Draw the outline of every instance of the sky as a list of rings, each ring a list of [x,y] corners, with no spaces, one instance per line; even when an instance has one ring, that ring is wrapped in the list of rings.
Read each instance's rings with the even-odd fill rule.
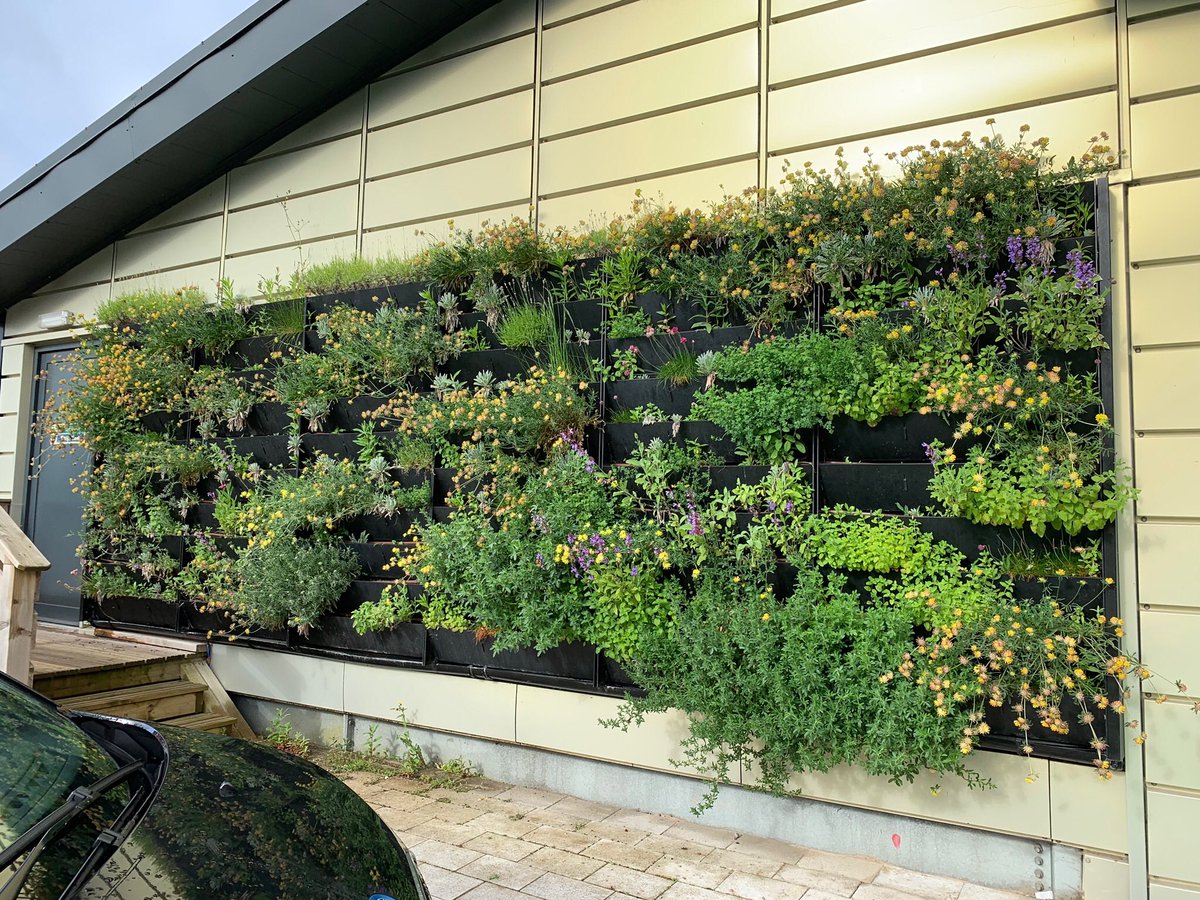
[[[0,188],[10,183],[251,5],[254,0],[0,0],[0,34],[4,35],[0,61]]]

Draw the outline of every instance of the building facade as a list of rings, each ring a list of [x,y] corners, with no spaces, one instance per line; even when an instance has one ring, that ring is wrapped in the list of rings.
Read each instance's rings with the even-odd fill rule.
[[[1025,123],[1063,158],[1086,151],[1089,137],[1105,131],[1121,159],[1109,185],[1116,381],[1114,417],[1120,457],[1132,466],[1141,496],[1120,522],[1121,589],[1130,647],[1152,667],[1200,691],[1200,593],[1200,393],[1200,231],[1186,219],[1200,192],[1200,4],[1157,0],[922,0],[904,5],[890,0],[504,0],[196,193],[126,234],[7,311],[0,385],[0,493],[20,519],[26,496],[37,349],[70,340],[67,331],[40,326],[38,316],[53,311],[84,313],[123,291],[195,284],[211,293],[223,277],[247,294],[267,278],[343,255],[409,254],[447,231],[529,214],[544,228],[596,223],[627,210],[635,192],[689,206],[779,182],[788,165],[832,166],[839,146],[855,168],[865,146],[887,168],[886,153],[913,144],[994,130],[1012,137]],[[984,793],[953,785],[934,795],[927,782],[899,788],[850,769],[799,779],[796,786],[812,800],[976,830],[981,858],[964,864],[984,867],[989,835],[1016,837],[1037,849],[1022,880],[1092,897],[1200,900],[1200,728],[1198,694],[1136,697],[1149,742],[1128,749],[1125,772],[1104,784],[1086,767],[1035,759],[1036,779],[1027,782],[1025,760],[987,754],[980,764],[999,789]],[[304,707],[391,721],[401,700],[414,726],[665,772],[687,727],[669,715],[626,735],[599,726],[617,701],[530,687],[423,675],[225,646],[215,650],[216,666],[230,691]],[[839,847],[871,853],[868,837]]]

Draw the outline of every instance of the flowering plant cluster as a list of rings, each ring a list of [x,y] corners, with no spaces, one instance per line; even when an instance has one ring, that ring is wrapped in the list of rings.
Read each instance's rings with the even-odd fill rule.
[[[593,415],[587,396],[587,383],[578,381],[565,368],[549,371],[535,364],[524,377],[473,388],[457,387],[440,394],[422,396],[410,393],[398,395],[376,413],[375,420],[394,427],[400,435],[432,444],[443,459],[452,462],[480,447],[487,452],[529,454],[550,447],[564,431],[579,431],[592,422]]]

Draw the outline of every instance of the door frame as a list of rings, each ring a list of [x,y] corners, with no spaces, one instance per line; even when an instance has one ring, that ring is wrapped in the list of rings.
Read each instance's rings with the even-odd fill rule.
[[[24,431],[24,440],[18,439],[19,458],[15,460],[16,470],[13,477],[22,479],[23,489],[14,484],[13,505],[20,499],[21,507],[13,510],[13,517],[27,535],[31,535],[35,523],[37,498],[41,480],[32,476],[32,467],[37,458],[39,439],[35,425],[43,402],[46,383],[42,377],[45,355],[73,351],[80,346],[79,340],[60,340],[41,344],[29,344],[5,350],[23,350],[22,367],[22,379],[31,371],[28,388],[22,392],[22,402],[27,405],[19,417],[19,425]],[[83,599],[81,595],[78,616],[79,622],[83,621]]]
[[[24,481],[24,489],[20,491],[22,506],[15,518],[27,535],[31,529],[38,486],[38,480],[31,475],[31,468],[36,457],[38,438],[35,427],[42,400],[41,394],[45,383],[41,378],[42,368],[41,361],[44,355],[77,349],[81,344],[77,341],[54,342],[42,345],[26,345],[25,349],[31,351],[32,375],[29,387],[25,392],[28,409],[21,417],[21,426],[25,431],[25,440],[18,445],[24,447],[24,458],[16,460],[18,468],[17,476]],[[14,502],[18,492],[14,490]]]

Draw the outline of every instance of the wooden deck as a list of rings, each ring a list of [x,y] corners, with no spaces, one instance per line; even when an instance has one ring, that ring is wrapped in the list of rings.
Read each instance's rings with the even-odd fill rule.
[[[33,657],[34,681],[72,674],[90,674],[138,666],[148,663],[204,657],[204,645],[179,642],[177,647],[166,647],[124,639],[97,636],[89,629],[68,628],[42,624],[38,626]]]
[[[66,709],[108,714],[207,731],[215,731],[251,739],[255,736],[207,664],[207,645],[178,639],[153,637],[100,630],[45,625],[38,628],[33,659],[33,688]]]

